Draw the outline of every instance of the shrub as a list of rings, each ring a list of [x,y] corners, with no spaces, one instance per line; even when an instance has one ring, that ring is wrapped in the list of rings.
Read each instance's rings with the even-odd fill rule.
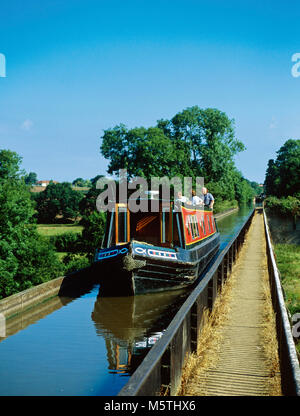
[[[89,266],[90,264],[90,260],[85,256],[76,255],[72,254],[68,254],[68,255],[64,257],[63,261],[64,265],[64,273],[67,274],[74,272],[81,269]]]
[[[51,243],[55,246],[56,251],[61,252],[66,252],[75,253],[80,251],[81,242],[80,239],[80,235],[73,233],[68,232],[60,235],[55,236],[51,236],[49,239]]]

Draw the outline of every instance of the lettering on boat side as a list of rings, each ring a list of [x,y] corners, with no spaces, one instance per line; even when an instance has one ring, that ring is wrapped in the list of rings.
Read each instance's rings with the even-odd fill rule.
[[[126,254],[128,251],[129,250],[125,247],[121,249],[115,249],[103,252],[99,252],[97,255],[97,259],[100,260],[107,258],[114,257],[120,254]]]
[[[148,255],[154,257],[161,257],[171,259],[177,259],[177,254],[172,252],[167,251],[163,251],[151,249],[148,249]]]
[[[134,250],[135,253],[138,254],[148,255],[152,257],[166,258],[171,259],[177,259],[177,254],[173,252],[169,251],[165,251],[154,249],[148,249],[140,247],[135,247]]]

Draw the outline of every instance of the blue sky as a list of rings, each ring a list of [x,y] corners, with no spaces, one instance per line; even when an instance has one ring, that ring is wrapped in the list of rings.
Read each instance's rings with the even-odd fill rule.
[[[300,138],[300,77],[292,77],[292,54],[300,52],[300,34],[299,30],[300,4],[297,0],[284,1],[164,0],[139,1],[65,0],[13,0],[0,3],[0,52],[6,56],[6,78],[0,78],[0,148],[14,150],[23,157],[23,169],[37,173],[39,179],[48,179],[73,181],[77,177],[89,178],[106,173],[107,163],[100,154],[100,138],[104,129],[123,123],[129,127],[154,125],[158,119],[173,117],[176,113],[194,105],[218,108],[235,120],[236,135],[248,149],[236,156],[236,165],[247,179],[263,182],[268,160],[276,157],[276,152],[288,138]]]

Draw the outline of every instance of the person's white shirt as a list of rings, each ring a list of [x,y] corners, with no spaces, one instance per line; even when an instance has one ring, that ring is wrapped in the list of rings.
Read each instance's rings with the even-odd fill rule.
[[[177,198],[177,201],[184,203],[188,202],[188,198],[184,196],[180,196],[182,197]]]
[[[196,195],[192,197],[192,204],[195,205],[201,205],[203,204],[203,200],[198,196]]]

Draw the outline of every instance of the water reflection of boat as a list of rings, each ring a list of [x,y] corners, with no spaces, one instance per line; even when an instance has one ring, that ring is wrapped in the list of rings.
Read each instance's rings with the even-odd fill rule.
[[[132,373],[142,360],[148,351],[163,334],[164,330],[180,306],[183,302],[187,295],[186,291],[172,291],[153,294],[146,294],[137,296],[123,297],[104,297],[98,296],[92,314],[92,318],[94,322],[97,334],[105,338],[109,366],[109,370],[121,373]]]

